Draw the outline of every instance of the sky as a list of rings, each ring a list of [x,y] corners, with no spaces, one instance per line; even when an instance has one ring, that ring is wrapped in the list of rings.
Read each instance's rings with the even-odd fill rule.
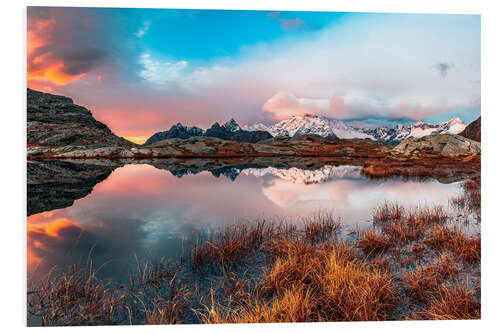
[[[242,125],[259,122],[270,124],[294,115],[315,114],[346,121],[353,124],[382,125],[421,120],[437,123],[456,115],[468,124],[481,114],[480,15],[311,12],[238,11],[53,7],[27,7],[27,87],[70,97],[77,103],[91,110],[95,118],[107,124],[115,134],[140,143],[156,132],[166,130],[176,123],[207,128],[217,121],[221,123],[233,118]]]

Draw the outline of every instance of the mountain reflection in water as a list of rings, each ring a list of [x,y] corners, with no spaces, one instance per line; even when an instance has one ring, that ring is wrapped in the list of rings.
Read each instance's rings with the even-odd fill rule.
[[[127,279],[130,267],[135,263],[134,256],[177,258],[187,238],[195,232],[240,221],[277,216],[295,218],[323,210],[339,216],[345,224],[370,224],[370,211],[384,200],[397,201],[406,205],[429,204],[447,204],[449,198],[460,191],[457,183],[443,184],[433,180],[423,182],[397,179],[382,181],[369,180],[363,177],[359,166],[340,166],[324,165],[309,169],[294,167],[227,166],[204,171],[200,168],[171,169],[167,171],[157,165],[141,164],[115,165],[99,164],[78,165],[60,162],[40,163],[28,167],[28,212],[34,214],[28,217],[28,275],[42,274],[55,265],[63,266],[85,261],[90,254],[95,265],[106,263],[101,272],[105,276]]]

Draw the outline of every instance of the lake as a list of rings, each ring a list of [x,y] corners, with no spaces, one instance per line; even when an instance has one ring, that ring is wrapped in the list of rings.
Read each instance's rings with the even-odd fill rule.
[[[176,259],[193,234],[245,220],[284,218],[293,221],[299,221],[301,217],[320,211],[330,212],[340,217],[345,225],[361,227],[371,224],[370,212],[379,204],[385,201],[397,201],[405,205],[448,204],[449,198],[460,193],[459,182],[444,184],[434,180],[421,181],[400,179],[382,180],[370,180],[364,177],[359,166],[334,166],[326,165],[314,170],[269,167],[240,169],[228,168],[219,173],[203,171],[192,174],[188,171],[175,172],[159,169],[147,164],[129,164],[115,169],[102,181],[92,185],[68,207],[43,211],[28,217],[28,276],[33,277],[46,273],[51,267],[86,262],[90,257],[95,267],[105,264],[99,273],[104,277],[112,277],[118,280],[126,280],[131,269],[135,267],[136,257],[154,259],[165,258]],[[71,196],[76,191],[69,184],[61,196]],[[28,206],[41,204],[38,197],[28,201]]]

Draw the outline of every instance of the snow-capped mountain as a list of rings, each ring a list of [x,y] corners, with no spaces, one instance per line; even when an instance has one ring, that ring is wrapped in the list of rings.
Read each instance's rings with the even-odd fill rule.
[[[158,132],[151,136],[144,144],[145,145],[151,144],[160,141],[173,138],[187,138],[195,136],[201,136],[205,134],[205,130],[195,126],[185,126],[180,123],[177,123],[171,127],[168,131]]]
[[[433,134],[457,134],[464,130],[466,126],[466,124],[462,122],[460,118],[456,117],[452,117],[449,121],[438,124],[432,124],[421,121],[408,125],[398,125],[394,128],[380,127],[373,129],[364,129],[363,131],[378,140],[390,143],[397,143],[407,138],[413,137],[414,138],[421,138]]]
[[[433,124],[421,121],[408,125],[404,125],[400,124],[393,128],[385,127],[379,127],[370,129],[366,128],[357,128],[350,126],[339,120],[329,119],[322,116],[306,115],[304,116],[293,116],[290,118],[279,122],[271,126],[267,126],[260,123],[249,126],[244,126],[243,129],[249,131],[267,131],[273,136],[291,136],[307,134],[316,134],[325,137],[345,139],[356,138],[378,140],[389,143],[397,143],[409,137],[418,138],[433,134],[457,134],[464,130],[466,126],[458,117],[453,117],[449,121],[438,124]]]
[[[262,177],[269,174],[280,178],[292,183],[310,184],[326,182],[326,181],[334,179],[351,178],[360,178],[362,167],[358,166],[336,166],[326,165],[321,168],[314,170],[306,170],[293,167],[288,169],[280,169],[272,167],[262,168],[248,168],[241,171],[240,174],[248,175],[252,175],[256,177]]]
[[[302,116],[293,116],[290,118],[279,122],[271,126],[267,126],[260,123],[254,125],[242,127],[244,130],[251,131],[259,130],[268,132],[273,136],[291,136],[309,134],[315,134],[326,137],[346,139],[351,138],[369,138],[374,139],[371,135],[348,125],[339,120],[335,120],[320,116],[310,115],[306,115]]]
[[[221,127],[230,132],[235,132],[241,129],[237,122],[232,118],[223,125]]]

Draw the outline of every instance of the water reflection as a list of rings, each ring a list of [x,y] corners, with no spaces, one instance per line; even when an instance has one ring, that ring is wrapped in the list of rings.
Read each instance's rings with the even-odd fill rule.
[[[179,255],[184,239],[197,230],[234,223],[242,218],[253,219],[265,216],[304,216],[320,210],[327,210],[339,215],[344,223],[350,224],[367,223],[371,209],[384,200],[396,200],[406,205],[427,204],[447,204],[448,198],[460,192],[457,184],[444,184],[434,181],[421,182],[400,180],[380,181],[369,181],[362,176],[360,166],[325,166],[312,170],[293,168],[223,168],[220,173],[202,171],[195,174],[176,174],[147,165],[126,165],[113,170],[108,178],[93,187],[92,193],[77,200],[69,207],[35,214],[28,218],[28,272],[32,275],[42,274],[54,265],[64,265],[86,261],[90,253],[95,265],[107,264],[101,271],[104,276],[125,277],[134,261],[134,254],[141,256],[149,254],[154,257],[175,257]],[[75,185],[68,182],[65,186],[70,189]],[[79,181],[87,186],[93,182]]]

